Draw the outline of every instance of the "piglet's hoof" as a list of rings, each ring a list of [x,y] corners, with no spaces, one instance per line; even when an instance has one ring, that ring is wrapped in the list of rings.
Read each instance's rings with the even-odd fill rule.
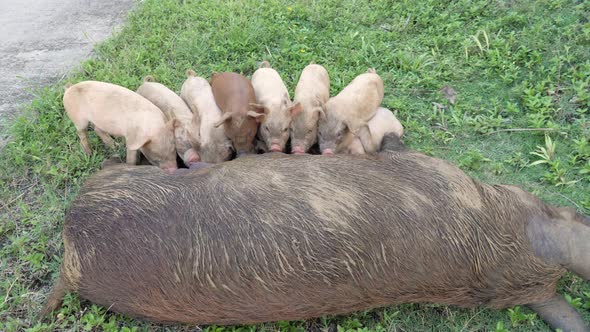
[[[189,164],[189,169],[193,170],[194,169],[198,169],[207,168],[213,165],[214,164],[198,161],[200,162],[194,162]]]
[[[101,169],[105,169],[105,168],[119,164],[120,164],[123,162],[119,155],[114,155],[109,158],[104,160],[101,164]]]
[[[185,168],[180,168],[176,170],[170,175],[182,175],[190,172],[190,170]]]

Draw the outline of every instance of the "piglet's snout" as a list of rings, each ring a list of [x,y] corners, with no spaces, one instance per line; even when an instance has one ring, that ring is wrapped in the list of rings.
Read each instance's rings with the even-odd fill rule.
[[[305,152],[303,148],[304,147],[298,146],[293,146],[292,151],[293,154],[304,154]]]
[[[274,144],[271,144],[270,151],[273,152],[281,152],[282,150],[280,145],[276,143],[272,143]]]
[[[179,169],[176,167],[167,167],[162,169],[164,170],[164,171],[169,174],[173,174]]]
[[[325,149],[322,151],[322,155],[325,155],[330,156],[334,155],[334,154],[333,150],[328,148],[329,149]]]

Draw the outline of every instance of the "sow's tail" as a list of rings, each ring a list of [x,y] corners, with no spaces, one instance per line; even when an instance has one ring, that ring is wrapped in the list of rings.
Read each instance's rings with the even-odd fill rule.
[[[62,303],[63,298],[67,292],[68,288],[65,282],[60,275],[53,286],[51,291],[43,308],[37,317],[38,320],[42,320],[46,316],[60,307]]]
[[[148,75],[144,77],[143,81],[146,82],[155,82],[155,78],[153,76],[149,75]]]

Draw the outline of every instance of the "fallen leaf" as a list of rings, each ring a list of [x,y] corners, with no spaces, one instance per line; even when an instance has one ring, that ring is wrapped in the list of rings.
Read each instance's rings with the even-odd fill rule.
[[[457,93],[452,87],[448,86],[444,86],[438,91],[443,94],[444,98],[448,100],[451,105],[454,105],[457,94]]]

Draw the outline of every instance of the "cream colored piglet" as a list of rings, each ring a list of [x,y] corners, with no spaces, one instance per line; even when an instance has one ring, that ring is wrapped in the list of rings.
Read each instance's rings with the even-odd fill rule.
[[[187,167],[190,167],[192,163],[200,162],[200,156],[198,152],[200,148],[200,139],[199,135],[200,121],[199,114],[193,114],[183,99],[174,92],[162,84],[155,82],[152,76],[146,76],[142,85],[138,88],[137,93],[149,100],[163,112],[169,120],[175,119],[174,126],[175,145],[177,153]]]
[[[125,137],[127,150],[127,164],[137,164],[137,150],[141,151],[149,162],[171,173],[177,169],[175,148],[174,143],[173,121],[166,121],[165,116],[159,108],[142,96],[126,88],[113,84],[95,81],[85,81],[76,84],[66,86],[63,100],[65,111],[75,126],[82,145],[87,154],[92,153],[88,142],[87,133],[88,124],[92,122],[95,131],[105,144],[110,147],[114,147],[114,143],[110,135],[117,137]]]
[[[258,69],[254,73],[251,80],[255,92],[257,103],[256,107],[263,110],[266,115],[262,121],[258,133],[259,139],[266,145],[266,149],[272,152],[279,152],[283,151],[289,138],[289,131],[292,119],[301,111],[301,105],[298,103],[292,104],[289,94],[285,85],[277,71],[271,68],[267,61],[263,61]]]
[[[201,155],[202,161],[206,163],[219,163],[230,159],[232,154],[232,143],[226,135],[223,126],[215,127],[215,124],[221,120],[222,114],[215,101],[210,84],[206,79],[197,76],[193,70],[187,70],[187,79],[182,86],[180,95],[195,115],[199,115],[200,121]]]
[[[392,112],[388,108],[379,107],[377,111],[371,120],[369,120],[368,125],[370,132],[373,150],[365,150],[359,138],[355,136],[352,141],[345,151],[346,153],[355,154],[375,153],[381,145],[383,138],[386,134],[392,133],[401,138],[403,136],[404,130],[402,125]]]
[[[330,86],[330,81],[328,73],[323,66],[316,64],[310,64],[303,69],[295,90],[294,98],[294,102],[301,104],[302,110],[299,114],[295,114],[294,118],[291,123],[291,152],[295,154],[301,154],[305,153],[317,142],[318,122],[320,115],[324,115],[324,107],[329,98]]]
[[[367,150],[374,150],[371,146],[371,137],[367,123],[375,114],[383,99],[383,81],[374,69],[370,69],[365,73],[359,75],[337,95],[329,99],[326,105],[325,116],[321,116],[318,125],[319,129],[318,138],[322,154],[332,155],[337,146],[342,146],[342,142],[351,142],[353,136],[358,136]]]

